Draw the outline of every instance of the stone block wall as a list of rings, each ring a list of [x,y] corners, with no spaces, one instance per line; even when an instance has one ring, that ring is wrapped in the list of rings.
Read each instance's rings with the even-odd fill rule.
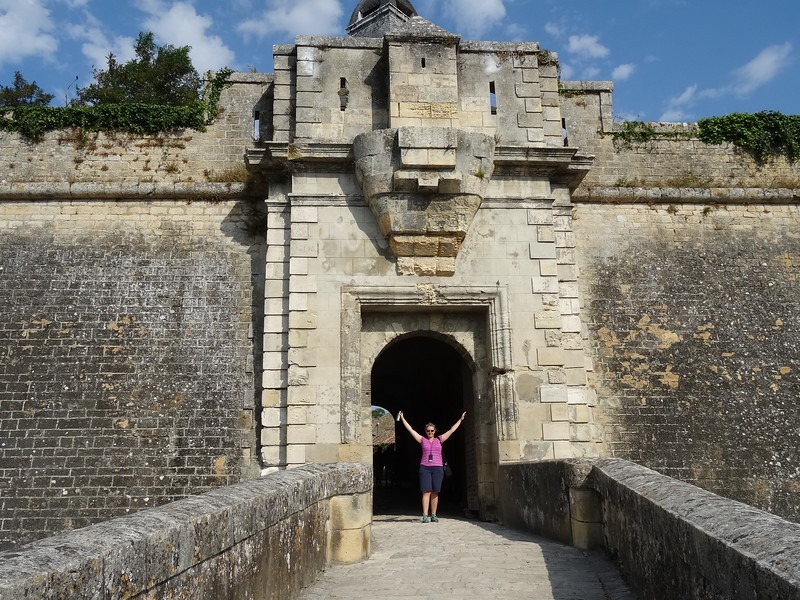
[[[716,205],[712,204],[609,204],[581,203],[573,209],[582,292],[594,366],[589,385],[597,392],[597,414],[605,435],[604,453],[632,460],[668,475],[795,520],[800,520],[799,421],[800,372],[797,362],[800,339],[797,316],[800,305],[800,208],[795,204]]]
[[[385,60],[382,45],[379,40],[364,38],[325,38],[303,37],[298,39],[296,50],[296,125],[295,136],[298,141],[315,142],[323,140],[350,144],[355,135],[388,125],[388,95]]]
[[[182,200],[0,201],[0,547],[8,547],[236,482],[258,471],[255,443],[254,373],[261,360],[260,335],[265,219],[260,203],[243,200],[207,201],[187,198]]]
[[[372,471],[362,465],[342,464],[311,466],[208,492],[199,496],[35,542],[12,552],[0,552],[0,600],[19,600],[23,598],[78,600],[89,598],[191,598],[197,600],[287,600],[295,597],[331,563],[348,563],[367,559],[370,551]]]
[[[800,525],[788,522],[776,516],[713,494],[680,481],[661,476],[639,465],[612,459],[602,459],[596,463],[589,477],[589,487],[597,492],[602,499],[603,528],[606,548],[620,563],[624,578],[640,597],[658,600],[697,597],[719,600],[738,598],[765,600],[800,599]]]
[[[420,43],[415,40],[401,39],[397,40],[390,38],[388,49],[390,120],[391,127],[417,126],[452,127],[458,126],[458,107],[459,85],[457,73],[457,52],[454,39],[449,43]]]
[[[272,75],[241,73],[234,73],[229,81],[231,85],[223,91],[220,102],[221,112],[206,131],[184,130],[168,134],[137,136],[125,133],[101,133],[78,130],[65,130],[47,133],[41,142],[30,142],[15,134],[0,132],[0,195],[10,197],[20,192],[20,185],[37,184],[40,192],[46,191],[42,184],[57,183],[67,190],[85,183],[102,184],[109,189],[124,186],[141,188],[141,195],[146,195],[148,186],[173,186],[212,183],[240,183],[246,179],[243,167],[245,149],[254,146],[255,112],[259,112],[262,137],[269,136],[272,84]]]
[[[516,181],[499,179],[488,187],[492,197],[478,213],[457,257],[454,276],[448,277],[412,277],[400,275],[373,213],[356,194],[358,186],[351,176],[318,174],[294,176],[291,206],[281,204],[281,196],[275,188],[270,202],[267,298],[262,426],[263,459],[267,465],[278,466],[337,460],[370,460],[368,405],[347,409],[345,378],[368,381],[371,364],[349,364],[345,354],[359,343],[361,319],[348,320],[343,294],[352,287],[372,290],[377,295],[385,294],[385,303],[404,306],[403,294],[421,298],[411,305],[428,304],[427,311],[454,310],[460,300],[450,300],[451,289],[497,290],[500,285],[507,299],[500,322],[513,326],[513,346],[506,349],[514,363],[503,364],[503,375],[490,377],[511,381],[517,397],[509,405],[514,431],[486,432],[485,439],[501,435],[500,461],[597,454],[597,430],[591,425],[594,397],[586,388],[588,369],[581,334],[574,236],[568,207],[554,206],[547,180]],[[396,325],[381,323],[387,329],[377,337],[383,344],[399,334]],[[485,421],[502,429],[491,409],[486,409]],[[475,392],[488,398],[492,392],[485,387]],[[496,343],[482,352],[499,352]]]
[[[569,145],[595,157],[594,165],[574,194],[575,198],[584,201],[610,201],[637,198],[641,201],[665,199],[672,201],[679,199],[674,192],[680,189],[684,198],[692,198],[710,202],[724,202],[731,198],[738,201],[756,201],[774,196],[791,201],[799,196],[796,190],[800,188],[800,163],[791,163],[781,156],[765,164],[758,164],[746,153],[732,144],[709,145],[692,136],[698,126],[694,123],[654,123],[650,125],[667,137],[643,142],[615,144],[612,133],[621,126],[614,123],[611,95],[612,82],[562,82],[562,84],[561,109]]]
[[[499,476],[503,519],[508,524],[552,537],[580,548],[602,548],[619,563],[624,578],[637,597],[656,600],[681,598],[785,600],[800,598],[800,525],[665,476],[625,460],[604,458],[591,460],[554,461],[501,466]]]
[[[563,147],[556,64],[549,53],[541,52],[536,43],[459,42],[455,35],[445,43],[440,40],[391,39],[385,44],[382,39],[300,36],[295,46],[276,46],[273,127],[273,140],[279,142],[296,141],[300,144],[321,141],[350,144],[357,134],[388,127],[413,126],[457,127],[496,136],[499,144]]]

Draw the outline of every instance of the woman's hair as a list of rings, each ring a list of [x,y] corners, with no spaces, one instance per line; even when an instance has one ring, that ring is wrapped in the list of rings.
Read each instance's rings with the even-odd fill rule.
[[[426,429],[430,427],[433,427],[435,431],[437,429],[435,425],[435,424],[428,422],[430,423],[426,423],[425,428]]]

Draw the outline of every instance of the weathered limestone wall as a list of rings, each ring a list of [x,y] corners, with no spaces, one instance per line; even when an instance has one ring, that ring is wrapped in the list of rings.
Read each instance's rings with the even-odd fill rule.
[[[215,121],[203,132],[188,129],[177,133],[141,137],[123,133],[100,133],[77,130],[67,130],[47,133],[39,143],[30,142],[15,134],[0,132],[0,197],[12,197],[23,192],[23,185],[37,184],[35,190],[41,195],[49,194],[53,186],[57,191],[55,195],[80,197],[90,191],[96,194],[119,187],[131,189],[142,197],[149,195],[154,187],[164,188],[211,183],[240,183],[244,181],[243,158],[245,149],[253,145],[255,111],[263,113],[260,123],[263,138],[269,135],[272,85],[272,75],[241,73],[234,73],[230,80],[232,85],[223,91],[220,102],[222,109]],[[89,190],[82,186],[87,183],[96,184],[99,189]]]
[[[798,312],[800,308],[800,206],[793,204],[704,205],[700,204],[610,204],[580,203],[573,211],[584,303],[594,368],[589,381],[599,397],[597,414],[605,435],[604,453],[633,460],[661,472],[796,521],[800,519],[800,472],[797,468],[800,441],[798,397],[800,393]]]
[[[370,550],[372,473],[363,465],[342,464],[311,466],[208,492],[203,495],[35,542],[12,552],[0,553],[0,600],[30,598],[74,600],[89,598],[148,598],[212,600],[278,600],[292,598],[330,563],[348,563],[366,559]]]
[[[185,199],[133,201],[23,200],[0,202],[0,491],[0,547],[7,547],[198,493],[257,474],[254,375],[261,356],[260,339],[265,217],[261,203],[247,200],[208,201]]]
[[[610,83],[563,82],[562,102],[569,144],[595,156],[594,166],[573,196],[582,292],[594,368],[589,385],[598,393],[598,416],[605,438],[604,453],[631,459],[664,473],[794,520],[800,519],[798,456],[797,399],[800,386],[796,364],[798,337],[795,317],[800,299],[796,270],[800,261],[800,165],[780,158],[762,165],[730,144],[711,146],[690,137],[614,146],[612,135]],[[655,124],[659,130],[691,133],[697,125]]]
[[[612,119],[611,82],[562,82],[561,109],[569,145],[580,149],[581,153],[596,156],[593,167],[575,193],[575,198],[584,201],[613,201],[635,199],[640,202],[694,200],[712,202],[768,200],[773,197],[786,201],[796,200],[800,194],[800,163],[789,163],[784,157],[760,166],[747,154],[730,143],[715,145],[706,144],[690,136],[697,124],[652,124],[661,132],[676,132],[689,138],[659,139],[615,147],[611,133],[616,129]]]
[[[466,41],[461,43],[458,64],[459,83],[460,121],[462,127],[496,136],[498,144],[546,146],[562,146],[557,70],[548,53],[540,51],[537,43],[504,44]],[[494,90],[495,111],[490,110],[490,90]]]
[[[502,515],[507,524],[528,529],[583,548],[604,547],[619,563],[624,577],[638,597],[656,600],[682,598],[785,600],[800,598],[800,525],[665,476],[625,460],[607,459],[559,461],[501,466],[499,476],[500,496],[503,500]]]
[[[382,41],[368,38],[328,38],[300,37],[294,51],[296,62],[296,125],[295,136],[298,141],[334,141],[350,143],[355,135],[385,126],[388,122],[387,82],[385,77],[386,61],[382,51]]]
[[[497,137],[498,143],[557,147],[563,145],[556,64],[547,53],[541,53],[537,43],[459,42],[456,35],[447,43],[437,40],[416,41],[411,38],[399,37],[384,45],[384,39],[299,36],[296,45],[275,47],[274,140],[304,143],[324,141],[350,145],[356,135],[382,128],[391,127],[427,125],[441,127],[455,126]]]
[[[597,454],[596,431],[591,424],[594,399],[586,390],[586,362],[580,331],[575,246],[568,208],[555,207],[547,180],[499,178],[489,185],[487,196],[459,252],[453,277],[400,275],[375,216],[366,205],[352,176],[319,173],[294,176],[289,207],[274,187],[270,199],[266,327],[261,441],[264,464],[275,466],[342,460],[371,461],[368,391],[370,369],[381,348],[400,335],[416,332],[405,320],[421,324],[422,330],[458,339],[466,333],[447,329],[446,323],[459,311],[489,310],[480,298],[493,293],[500,299],[491,311],[500,328],[467,333],[467,340],[483,340],[483,349],[465,341],[461,347],[476,361],[475,395],[483,399],[474,420],[481,426],[475,437],[485,450],[478,463]],[[362,329],[361,302],[391,311],[414,311],[416,316],[369,318],[369,330]],[[487,489],[493,489],[493,470],[487,467],[480,480]],[[500,350],[498,338],[508,337],[509,346]],[[487,312],[476,323],[487,328]],[[509,361],[496,365],[497,355]],[[500,389],[513,391],[502,397]]]

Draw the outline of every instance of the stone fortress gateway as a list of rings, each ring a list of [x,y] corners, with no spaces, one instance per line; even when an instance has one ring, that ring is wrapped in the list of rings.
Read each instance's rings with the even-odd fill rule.
[[[246,155],[252,169],[291,163],[291,181],[271,187],[268,202],[269,224],[287,235],[266,259],[289,268],[266,281],[267,305],[264,372],[265,402],[262,418],[262,456],[265,464],[282,467],[314,462],[371,461],[370,405],[405,411],[420,428],[426,419],[445,425],[466,410],[470,417],[448,456],[459,472],[468,508],[488,519],[493,516],[495,468],[499,462],[597,455],[599,439],[593,425],[592,400],[586,384],[587,357],[582,338],[569,197],[593,162],[563,140],[556,65],[536,44],[469,43],[418,16],[408,2],[359,2],[344,38],[298,38],[296,45],[276,49],[272,139]],[[413,465],[418,450],[409,448],[403,460]]]
[[[315,463],[372,462],[371,405],[402,411],[417,428],[432,420],[442,429],[466,411],[469,417],[445,448],[455,471],[447,501],[485,519],[497,518],[497,470],[501,464],[573,457],[619,456],[797,521],[800,517],[798,333],[800,242],[800,168],[782,159],[763,166],[732,146],[710,147],[691,137],[691,125],[673,125],[685,135],[622,148],[614,144],[610,82],[560,81],[557,56],[534,43],[470,42],[423,19],[408,0],[360,0],[343,37],[298,37],[295,44],[274,47],[275,74],[237,73],[222,97],[225,110],[208,130],[145,138],[58,132],[33,145],[13,135],[0,135],[0,357],[0,549],[281,469]],[[411,469],[419,451],[401,435],[397,451]],[[248,184],[227,178],[245,163]]]

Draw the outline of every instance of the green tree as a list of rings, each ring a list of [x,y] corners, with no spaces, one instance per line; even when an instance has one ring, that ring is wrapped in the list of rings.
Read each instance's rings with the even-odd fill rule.
[[[0,86],[0,106],[6,107],[27,106],[48,106],[53,99],[55,95],[46,93],[40,88],[36,82],[27,82],[18,70],[14,74],[14,83],[10,86]]]
[[[185,46],[177,48],[171,45],[157,46],[152,32],[140,33],[135,45],[135,58],[123,64],[119,63],[113,54],[108,54],[106,70],[93,69],[94,82],[88,86],[77,90],[77,105],[91,105],[135,103],[180,106],[184,106],[200,100],[201,79],[194,67],[189,56],[190,46]]]

